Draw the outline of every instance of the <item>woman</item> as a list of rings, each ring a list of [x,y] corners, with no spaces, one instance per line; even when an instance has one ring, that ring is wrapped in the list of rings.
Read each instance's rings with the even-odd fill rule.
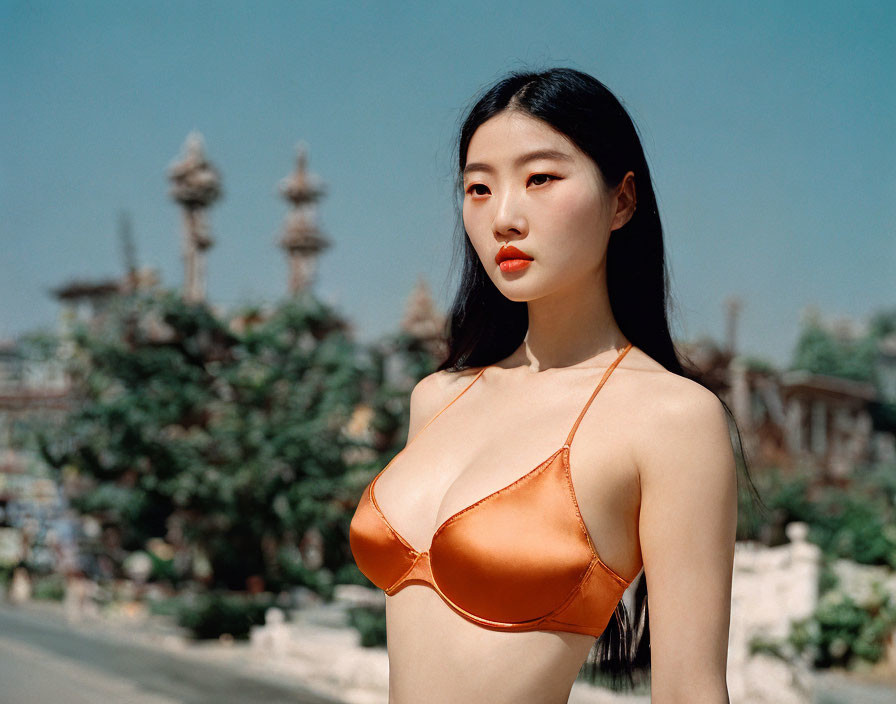
[[[577,70],[559,68],[537,73],[512,73],[485,92],[463,122],[458,145],[458,191],[462,193],[464,271],[450,318],[449,352],[438,371],[420,381],[412,391],[408,445],[368,484],[351,524],[350,544],[359,569],[385,592],[391,704],[467,702],[564,703],[596,637],[607,656],[606,669],[644,657],[647,632],[642,628],[640,650],[635,647],[620,597],[629,586],[637,588],[646,625],[646,581],[650,586],[650,660],[653,703],[727,703],[726,670],[732,567],[737,518],[737,475],[723,401],[685,373],[673,347],[666,318],[666,286],[661,223],[644,154],[630,117],[604,84]]]

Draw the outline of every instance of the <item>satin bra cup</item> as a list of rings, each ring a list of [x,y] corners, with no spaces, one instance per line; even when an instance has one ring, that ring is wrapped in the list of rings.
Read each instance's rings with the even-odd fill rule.
[[[584,633],[600,637],[626,588],[632,584],[602,562],[583,522],[570,475],[569,450],[574,433],[599,389],[632,346],[630,342],[605,373],[576,421],[564,445],[543,462],[517,480],[447,518],[437,529],[427,550],[417,551],[393,528],[375,501],[375,483],[402,452],[398,453],[367,485],[349,527],[350,546],[359,570],[389,596],[414,583],[433,588],[453,610],[481,626],[503,630],[554,630]],[[484,367],[467,387],[424,426],[423,430],[462,395],[486,371]]]

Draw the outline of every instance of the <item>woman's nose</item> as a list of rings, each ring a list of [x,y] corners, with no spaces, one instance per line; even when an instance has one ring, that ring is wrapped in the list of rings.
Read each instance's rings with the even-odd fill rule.
[[[522,234],[526,233],[527,222],[523,212],[523,207],[520,195],[508,191],[498,197],[498,200],[493,223],[494,234],[505,234],[509,232],[514,232]]]

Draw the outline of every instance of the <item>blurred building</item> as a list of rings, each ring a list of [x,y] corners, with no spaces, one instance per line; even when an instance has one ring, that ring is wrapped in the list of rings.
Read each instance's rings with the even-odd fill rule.
[[[804,464],[815,467],[829,479],[846,479],[860,464],[896,461],[896,437],[890,427],[874,427],[873,409],[883,403],[896,404],[896,335],[889,335],[878,342],[875,360],[875,376],[882,382],[878,385],[837,376],[812,373],[802,369],[779,370],[755,360],[749,360],[734,354],[731,345],[724,349],[711,340],[701,340],[681,347],[706,382],[727,404],[737,420],[745,448],[752,462],[760,466],[791,467]],[[859,339],[867,333],[859,323],[840,320],[828,324],[829,332],[851,342]]]
[[[69,408],[69,385],[62,360],[52,354],[52,347],[22,342],[0,341],[0,566],[13,566],[21,562],[51,570],[55,563],[55,547],[60,545],[68,531],[59,522],[65,511],[65,501],[49,470],[34,446],[31,431],[38,424],[52,423],[62,418]]]

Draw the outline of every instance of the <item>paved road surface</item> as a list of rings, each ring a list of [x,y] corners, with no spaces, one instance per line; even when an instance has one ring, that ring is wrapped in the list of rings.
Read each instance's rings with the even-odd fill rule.
[[[813,704],[893,704],[896,700],[896,690],[892,687],[881,684],[862,682],[852,678],[846,678],[840,675],[820,674],[816,682],[816,695]]]
[[[69,704],[341,704],[302,689],[299,685],[253,677],[230,668],[199,661],[157,648],[145,647],[84,626],[69,626],[58,618],[30,610],[19,610],[0,604],[0,704],[39,704],[63,701]],[[891,704],[896,701],[896,690],[891,687],[861,682],[835,674],[819,673],[814,704]]]
[[[251,704],[339,704],[293,685],[257,679],[232,670],[131,643],[105,635],[67,626],[44,616],[1,606],[0,612],[0,700],[5,704],[39,704],[63,701],[67,704]]]

